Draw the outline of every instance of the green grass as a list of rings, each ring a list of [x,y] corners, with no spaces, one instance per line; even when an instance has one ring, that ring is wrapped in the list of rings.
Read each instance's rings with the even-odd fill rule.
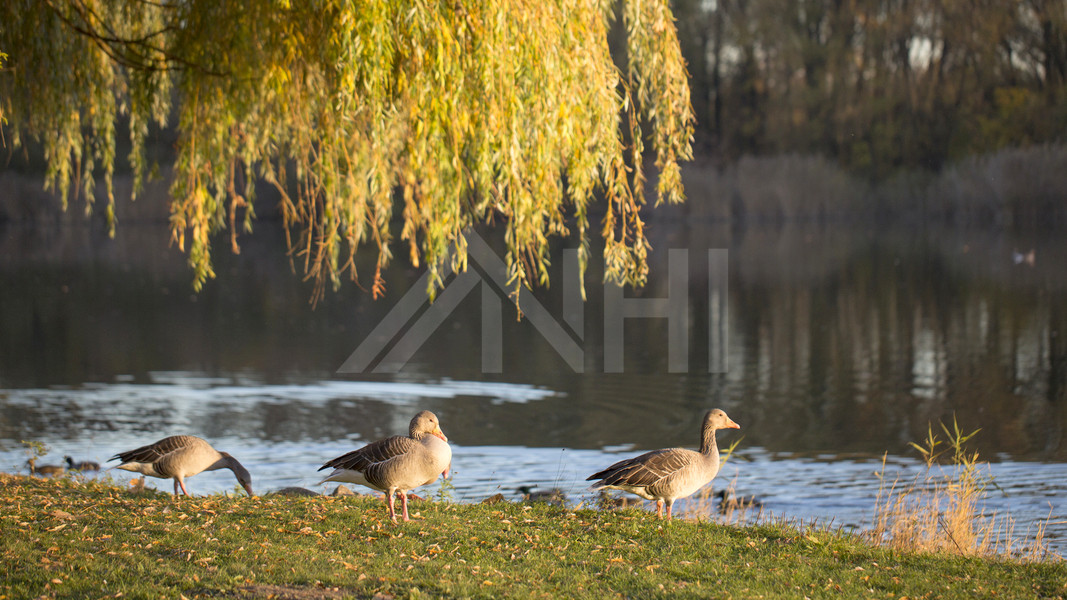
[[[106,482],[0,475],[1,598],[374,598],[468,598],[760,598],[898,598],[1064,597],[1067,593],[1067,565],[1061,562],[1032,563],[901,551],[873,545],[845,533],[778,525],[739,527],[684,521],[666,523],[641,510],[608,512],[515,504],[473,505],[412,502],[415,521],[393,525],[388,519],[382,501],[368,497],[230,497],[219,495],[176,499],[159,492],[132,493]]]

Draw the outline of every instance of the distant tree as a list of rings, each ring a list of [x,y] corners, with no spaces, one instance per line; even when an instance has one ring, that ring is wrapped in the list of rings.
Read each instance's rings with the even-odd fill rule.
[[[514,286],[548,281],[548,240],[576,228],[583,268],[588,258],[589,203],[600,197],[607,204],[601,227],[607,274],[617,281],[640,285],[645,280],[647,243],[639,210],[644,203],[643,144],[649,140],[658,170],[657,203],[683,200],[678,161],[690,158],[693,121],[686,73],[668,0],[431,1],[251,0],[243,2],[200,0],[9,0],[0,4],[0,47],[11,56],[0,75],[0,109],[9,122],[6,142],[17,147],[30,139],[38,141],[47,163],[46,185],[59,191],[65,206],[72,186],[84,193],[91,208],[96,178],[103,177],[108,223],[114,226],[113,176],[116,160],[116,123],[128,119],[135,194],[146,172],[145,145],[151,127],[175,126],[178,138],[170,211],[172,237],[188,251],[197,287],[212,276],[212,237],[228,227],[235,250],[237,227],[251,228],[256,180],[270,182],[280,191],[286,228],[299,234],[290,245],[319,286],[357,277],[355,252],[368,244],[378,251],[372,290],[383,292],[382,268],[392,259],[394,206],[404,220],[399,236],[414,264],[425,264],[439,286],[446,262],[465,268],[465,232],[475,223],[501,220],[506,231],[507,261]],[[617,17],[625,32],[625,68],[620,72],[609,53],[608,33]]]
[[[694,105],[699,112],[698,138],[727,159],[745,154],[802,153],[830,155],[855,172],[880,180],[902,169],[937,169],[950,161],[1011,146],[1063,141],[1067,124],[1067,0],[1021,0],[1009,3],[981,0],[675,0],[684,19],[681,44],[693,71]]]

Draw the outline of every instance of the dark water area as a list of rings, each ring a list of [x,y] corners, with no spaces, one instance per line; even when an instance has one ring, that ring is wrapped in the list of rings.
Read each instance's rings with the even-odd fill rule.
[[[1067,272],[1067,239],[1049,232],[860,226],[846,223],[738,226],[668,214],[649,224],[653,246],[649,286],[618,298],[606,292],[596,263],[585,279],[586,300],[574,315],[573,286],[564,278],[566,242],[554,261],[553,287],[532,294],[547,321],[516,320],[514,304],[493,278],[491,261],[472,261],[473,280],[452,279],[433,307],[418,298],[421,272],[399,258],[387,274],[388,295],[379,301],[351,283],[310,307],[312,286],[291,270],[279,226],[261,221],[234,256],[219,239],[215,267],[219,277],[194,294],[184,255],[170,245],[165,222],[122,223],[113,241],[91,223],[58,227],[0,225],[0,471],[25,471],[25,440],[43,441],[52,451],[41,462],[57,462],[64,454],[101,461],[119,451],[179,432],[201,435],[237,455],[252,472],[257,493],[291,485],[314,486],[322,462],[375,438],[403,432],[412,413],[424,408],[437,412],[455,450],[455,495],[470,502],[524,484],[565,488],[574,503],[588,497],[584,477],[624,456],[650,448],[697,445],[697,421],[708,408],[722,407],[743,429],[720,434],[720,446],[740,442],[715,485],[762,497],[766,511],[786,518],[817,519],[859,529],[871,524],[883,454],[892,473],[915,474],[922,466],[910,444],[956,419],[963,431],[981,430],[970,445],[987,461],[1000,489],[986,496],[986,510],[1018,519],[1017,534],[1043,520],[1057,549],[1067,531]],[[213,472],[193,478],[193,493],[232,489],[233,478]],[[613,306],[640,313],[658,299],[666,318],[612,315]],[[361,349],[373,358],[355,373],[338,373]],[[501,258],[499,239],[483,231],[488,249]]]

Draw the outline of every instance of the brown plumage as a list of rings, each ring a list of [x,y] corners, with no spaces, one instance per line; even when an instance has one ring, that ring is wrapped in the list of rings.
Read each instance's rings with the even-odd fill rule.
[[[440,475],[447,476],[450,469],[451,451],[436,415],[428,411],[421,411],[409,422],[409,436],[395,436],[375,442],[326,462],[319,470],[330,468],[335,469],[319,483],[334,481],[359,484],[385,493],[390,517],[395,522],[394,494],[401,492],[403,520],[409,521],[407,505],[408,500],[407,491],[433,482]]]
[[[28,459],[27,464],[31,474],[34,474],[53,477],[63,475],[66,471],[65,467],[58,465],[36,465],[36,457]]]
[[[672,518],[673,503],[679,498],[687,497],[714,479],[719,469],[719,454],[715,439],[715,431],[724,428],[741,428],[733,421],[720,408],[707,412],[703,420],[700,452],[679,448],[655,450],[630,459],[619,461],[606,469],[590,476],[586,480],[600,480],[593,485],[593,489],[617,489],[629,492],[657,503],[657,515],[661,516],[665,503],[668,520]]]
[[[186,435],[179,435],[165,438],[149,445],[115,455],[109,460],[120,460],[121,464],[116,468],[158,478],[174,480],[174,494],[178,495],[179,487],[184,495],[189,495],[183,480],[201,472],[225,468],[231,470],[239,483],[250,496],[254,495],[251,486],[251,475],[231,454],[217,451],[206,441],[198,437]]]

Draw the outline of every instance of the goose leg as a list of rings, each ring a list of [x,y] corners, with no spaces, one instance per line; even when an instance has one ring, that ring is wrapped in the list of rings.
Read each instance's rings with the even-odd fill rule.
[[[173,492],[175,497],[177,497],[179,492],[179,480],[176,478],[173,479],[174,485],[174,490]]]
[[[658,500],[656,501],[657,511],[657,517],[662,517],[662,513],[664,504],[662,500]]]
[[[667,520],[671,520],[672,519],[672,515],[673,499],[671,502],[667,504],[666,512],[667,516]]]
[[[403,518],[404,522],[410,521],[408,510],[408,494],[401,490],[401,498]]]
[[[397,522],[394,506],[394,497],[395,493],[392,489],[386,492],[386,502],[388,507],[391,520],[395,523]]]

